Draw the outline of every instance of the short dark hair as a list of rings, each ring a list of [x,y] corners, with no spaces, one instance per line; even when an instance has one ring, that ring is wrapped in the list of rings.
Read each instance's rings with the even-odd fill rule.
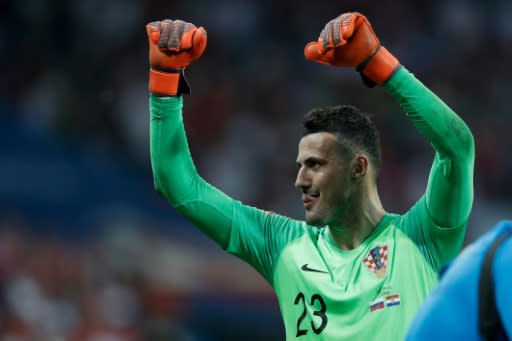
[[[303,124],[305,129],[303,136],[320,132],[328,132],[336,135],[342,147],[352,155],[358,152],[363,152],[368,155],[376,170],[376,176],[379,172],[381,167],[381,154],[379,133],[372,119],[372,115],[361,111],[356,107],[352,105],[338,105],[318,108],[314,108],[306,114]]]

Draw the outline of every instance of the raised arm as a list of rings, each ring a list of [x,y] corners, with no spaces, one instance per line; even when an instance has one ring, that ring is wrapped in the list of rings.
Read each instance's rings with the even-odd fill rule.
[[[473,197],[473,183],[474,143],[472,135],[467,125],[452,110],[402,66],[399,62],[379,41],[366,17],[358,12],[343,14],[329,22],[321,33],[318,41],[311,42],[305,48],[305,55],[307,59],[324,64],[343,67],[354,67],[361,75],[366,86],[383,85],[400,104],[417,128],[434,146],[436,154],[428,182],[425,199],[427,213],[438,227],[459,227],[467,221],[471,209]]]
[[[205,181],[197,172],[190,154],[184,127],[182,113],[183,100],[181,94],[188,92],[189,88],[182,72],[190,63],[200,57],[206,44],[206,33],[203,29],[182,21],[165,20],[147,25],[150,50],[150,78],[149,82],[150,98],[150,148],[152,167],[155,187],[173,207],[228,252],[246,261],[258,271],[272,284],[273,278],[273,268],[281,250],[286,244],[306,231],[306,225],[283,216],[267,212],[245,205],[231,198]]]
[[[390,94],[398,101],[418,130],[430,141],[436,152],[434,160],[429,177],[425,198],[428,213],[438,226],[447,228],[458,227],[466,223],[472,207],[473,197],[473,175],[475,152],[473,136],[468,127],[459,116],[409,72],[405,68],[401,68],[385,85]]]
[[[224,248],[227,247],[232,222],[233,200],[206,182],[198,174],[191,158],[184,130],[182,114],[182,97],[161,97],[150,95],[150,151],[155,189],[164,196],[167,201],[183,215]]]
[[[231,227],[234,201],[207,183],[198,175],[190,154],[183,124],[182,111],[183,100],[181,94],[189,92],[189,87],[182,71],[192,62],[201,56],[206,46],[206,33],[203,28],[197,28],[192,24],[177,20],[165,20],[151,23],[146,26],[149,43],[149,54],[150,72],[149,76],[150,106],[150,150],[155,189],[162,194],[171,205],[223,247],[227,248]]]

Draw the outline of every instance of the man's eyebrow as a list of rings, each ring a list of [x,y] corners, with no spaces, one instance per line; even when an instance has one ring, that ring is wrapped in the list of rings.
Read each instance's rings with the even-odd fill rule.
[[[324,159],[313,156],[311,156],[307,158],[303,161],[304,164],[313,163],[325,163],[326,160]],[[301,165],[302,163],[301,164],[300,160],[296,160],[297,165]]]

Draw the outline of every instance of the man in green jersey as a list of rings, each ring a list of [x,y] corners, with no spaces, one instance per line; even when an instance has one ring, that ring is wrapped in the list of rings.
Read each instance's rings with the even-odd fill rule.
[[[301,191],[306,215],[306,221],[299,221],[248,206],[229,197],[208,183],[197,174],[187,144],[182,116],[183,95],[189,89],[182,70],[201,56],[206,46],[206,30],[178,20],[165,20],[148,24],[150,74],[151,156],[155,187],[175,209],[195,224],[228,252],[248,262],[271,284],[277,294],[288,340],[401,340],[417,308],[437,282],[440,267],[456,256],[460,250],[473,200],[474,141],[471,132],[461,118],[411,74],[379,41],[366,18],[358,13],[346,13],[328,22],[318,40],[307,45],[304,51],[307,59],[332,66],[357,68],[367,86],[381,85],[399,104],[417,128],[434,146],[435,155],[425,194],[403,215],[388,213],[381,203],[376,183],[380,165],[380,149],[377,131],[368,116],[352,106],[339,106],[314,109],[305,117],[305,133],[299,143],[297,160],[298,172],[295,185]]]

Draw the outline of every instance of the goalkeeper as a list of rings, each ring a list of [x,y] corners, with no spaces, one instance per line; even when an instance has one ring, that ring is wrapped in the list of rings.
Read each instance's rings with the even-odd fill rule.
[[[377,182],[381,161],[378,133],[370,116],[349,105],[315,108],[304,119],[304,134],[298,145],[296,186],[300,191],[305,211],[305,221],[300,221],[245,205],[221,192],[198,175],[189,151],[182,119],[183,94],[190,89],[182,71],[202,55],[206,46],[206,31],[181,20],[165,20],[148,24],[150,76],[149,85],[151,156],[155,187],[175,209],[192,222],[228,252],[246,261],[267,280],[276,292],[288,340],[401,340],[409,323],[421,303],[438,281],[438,272],[442,266],[457,255],[462,243],[473,200],[474,143],[472,134],[462,119],[409,72],[379,41],[366,17],[359,13],[345,13],[326,24],[318,39],[305,47],[306,59],[331,66],[356,68],[367,86],[381,85],[396,100],[419,131],[434,147],[435,155],[425,192],[409,210],[402,215],[387,212],[380,201]]]

